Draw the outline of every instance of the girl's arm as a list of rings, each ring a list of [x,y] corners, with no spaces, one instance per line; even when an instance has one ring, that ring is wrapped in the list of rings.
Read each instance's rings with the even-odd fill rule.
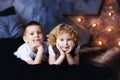
[[[65,58],[65,53],[61,52],[60,51],[60,55],[56,60],[56,56],[54,51],[52,47],[53,46],[49,46],[49,53],[52,53],[50,54],[49,55],[49,64],[54,64],[58,65],[62,64],[62,63]],[[51,54],[54,53],[54,55]],[[58,49],[58,46],[57,47]]]
[[[77,64],[75,65],[79,64],[79,59],[80,61],[79,56],[80,58],[79,53],[77,53],[73,58],[70,54],[66,54],[66,58],[68,62],[69,65]]]
[[[79,49],[80,51],[80,46],[78,45],[75,49],[75,53],[73,54],[76,54],[73,58],[70,53],[71,53],[72,49],[76,46],[73,44],[72,43],[70,48],[66,53],[66,58],[69,65],[77,64],[75,65],[79,64],[79,59],[80,61],[79,57],[80,59]]]
[[[49,64],[52,65],[53,64],[58,65],[62,64],[63,61],[65,57],[65,55],[60,55],[58,59],[54,58],[56,57],[52,55],[49,55]]]

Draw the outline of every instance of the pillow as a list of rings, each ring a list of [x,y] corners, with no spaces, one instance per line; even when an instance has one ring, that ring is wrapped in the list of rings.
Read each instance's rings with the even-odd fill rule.
[[[0,38],[8,38],[12,37],[17,38],[21,36],[23,31],[22,30],[23,23],[22,22],[19,15],[10,15],[6,16],[0,16]]]

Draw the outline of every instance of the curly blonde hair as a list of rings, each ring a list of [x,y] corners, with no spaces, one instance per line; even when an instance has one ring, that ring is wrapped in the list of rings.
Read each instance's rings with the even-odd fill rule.
[[[62,23],[58,25],[49,33],[48,38],[48,42],[49,44],[54,46],[56,43],[57,36],[64,33],[67,33],[71,35],[73,40],[75,41],[75,44],[79,44],[80,42],[80,38],[79,34],[75,29],[74,27],[68,24]]]

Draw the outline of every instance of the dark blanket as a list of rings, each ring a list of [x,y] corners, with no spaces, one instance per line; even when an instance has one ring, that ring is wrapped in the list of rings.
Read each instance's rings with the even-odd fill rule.
[[[0,72],[1,76],[0,79],[5,80],[18,80],[16,79],[25,80],[34,80],[32,79],[37,80],[115,80],[115,77],[114,77],[112,72],[109,70],[104,68],[100,68],[93,66],[86,64],[88,65],[84,65],[74,66],[76,65],[70,66],[59,66],[51,65],[53,66],[47,65],[35,65],[19,64],[13,64],[9,65],[5,64],[7,65],[2,65],[0,68]]]
[[[9,39],[0,39],[0,46],[1,44],[0,51],[0,79],[3,80],[19,80],[17,79],[24,80],[115,80],[116,78],[116,77],[113,71],[110,69],[106,67],[98,67],[86,61],[82,60],[82,58],[81,57],[80,65],[73,65],[69,66],[61,65],[60,66],[52,65],[51,66],[47,64],[35,65],[29,65],[23,61],[17,58],[13,55],[13,52],[17,50],[17,49],[23,42],[22,38],[16,38],[18,39],[11,38],[7,38]]]

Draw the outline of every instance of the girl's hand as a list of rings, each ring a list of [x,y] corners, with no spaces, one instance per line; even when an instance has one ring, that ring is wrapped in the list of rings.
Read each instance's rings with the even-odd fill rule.
[[[61,55],[65,55],[65,53],[61,48],[58,43],[57,45],[56,43],[56,46],[58,49]]]
[[[71,45],[67,51],[64,53],[69,54],[70,54],[70,53],[73,49],[75,47],[75,43],[73,43],[75,42],[71,43]]]

